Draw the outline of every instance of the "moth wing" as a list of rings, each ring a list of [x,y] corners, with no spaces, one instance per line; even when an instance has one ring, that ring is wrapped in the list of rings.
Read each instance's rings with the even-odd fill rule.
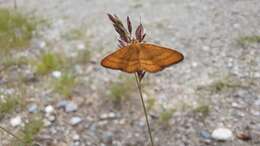
[[[183,60],[184,58],[184,56],[179,52],[175,50],[168,48],[155,45],[151,44],[141,44],[141,48],[139,56],[139,58],[142,70],[149,72],[156,72],[160,71],[169,66],[177,63]]]
[[[121,48],[104,58],[101,62],[101,65],[107,68],[124,71],[124,72],[131,73],[137,72],[139,67],[139,63],[138,58],[137,49],[134,49],[129,46],[128,46]]]

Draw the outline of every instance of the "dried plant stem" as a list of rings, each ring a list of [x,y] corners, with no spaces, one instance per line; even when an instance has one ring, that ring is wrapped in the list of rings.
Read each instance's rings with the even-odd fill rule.
[[[18,1],[14,0],[14,9],[17,9],[17,2]]]
[[[141,81],[138,77],[137,73],[135,73],[135,77],[137,84],[139,92],[141,99],[144,112],[146,120],[146,122],[148,130],[151,143],[152,146],[154,146],[153,138],[152,135],[150,126],[148,118],[148,116],[144,101],[141,87]]]
[[[4,127],[0,126],[0,129],[12,136],[23,143],[24,144],[26,145],[26,142],[25,142],[20,138],[6,129]]]

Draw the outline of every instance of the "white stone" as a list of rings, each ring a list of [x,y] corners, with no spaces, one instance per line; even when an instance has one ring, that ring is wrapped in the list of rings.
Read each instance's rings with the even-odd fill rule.
[[[254,74],[255,78],[260,78],[260,73],[259,72],[255,72]]]
[[[211,135],[213,139],[217,140],[222,141],[232,140],[233,136],[232,131],[230,129],[224,128],[219,128],[215,129],[212,133],[212,135]]]
[[[56,118],[55,115],[47,115],[47,119],[51,122],[54,122]]]
[[[52,123],[47,119],[44,119],[43,122],[45,127],[51,126]]]
[[[255,116],[260,116],[260,112],[255,110],[251,110],[251,113]]]
[[[117,115],[113,112],[109,112],[111,113],[108,113],[108,117],[111,118],[115,118],[116,116]]]
[[[255,105],[258,106],[260,106],[260,97],[259,99],[255,101]]]
[[[50,105],[49,105],[45,107],[45,112],[49,114],[54,112],[54,107]]]
[[[85,44],[83,43],[79,43],[77,46],[78,49],[80,50],[84,50],[85,48]]]
[[[236,23],[232,25],[234,26],[233,27],[237,29],[240,28],[240,24]]]
[[[192,67],[197,67],[198,65],[198,63],[196,62],[192,62]]]
[[[210,48],[208,46],[204,46],[201,48],[205,51],[209,51]]]
[[[78,123],[82,122],[82,119],[79,117],[72,117],[70,120],[70,124],[74,126],[75,125],[80,124]]]
[[[76,135],[73,135],[73,140],[75,141],[79,141],[80,140],[80,136],[78,134],[74,134]]]
[[[20,116],[16,116],[18,117],[11,118],[10,123],[13,127],[17,127],[17,126],[21,125],[22,121],[21,117]]]
[[[53,71],[52,74],[53,77],[56,78],[60,78],[62,74],[60,71]]]
[[[38,46],[39,44],[39,48],[45,48],[46,46],[46,42],[44,41],[40,41],[42,42],[39,42]]]

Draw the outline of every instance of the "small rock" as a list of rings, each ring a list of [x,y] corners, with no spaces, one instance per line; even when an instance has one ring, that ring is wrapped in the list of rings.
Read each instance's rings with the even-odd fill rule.
[[[91,128],[89,128],[92,133],[96,133],[97,129],[96,127],[97,127],[95,123],[94,123],[89,127]]]
[[[117,123],[122,125],[126,123],[126,120],[125,119],[121,119],[118,121],[119,122]]]
[[[77,46],[78,49],[80,50],[84,50],[85,48],[85,44],[83,43],[79,43]]]
[[[232,131],[230,129],[224,128],[218,128],[213,131],[211,136],[216,140],[223,141],[231,140],[233,137]]]
[[[62,73],[59,71],[53,71],[52,74],[53,77],[58,79],[59,78],[61,77]]]
[[[255,75],[254,73],[255,78],[260,78],[260,73],[259,72],[255,72]]]
[[[45,41],[41,41],[37,43],[38,48],[41,48],[42,49],[46,47],[46,42]]]
[[[65,108],[65,111],[68,112],[73,112],[77,111],[77,107],[78,108],[76,104],[72,102],[68,102],[68,103]]]
[[[73,145],[71,146],[80,146],[80,141],[78,140],[79,141],[74,141]]]
[[[240,140],[248,141],[252,139],[252,138],[249,132],[240,132],[236,134],[237,138],[242,139]]]
[[[74,126],[82,122],[82,119],[79,117],[73,117],[70,119],[70,123],[73,127]]]
[[[80,140],[80,136],[78,134],[74,134],[76,135],[73,135],[73,141],[79,141]]]
[[[59,101],[57,104],[57,107],[60,108],[65,108],[69,101],[65,100],[61,100],[63,101]]]
[[[109,132],[104,132],[106,133],[103,133],[102,137],[102,141],[106,144],[111,145],[113,144],[113,133]]]
[[[244,106],[238,103],[234,102],[232,102],[231,106],[234,108],[243,108]]]
[[[44,119],[43,121],[43,125],[46,127],[51,126],[52,123],[47,119]]]
[[[100,115],[100,119],[104,120],[102,119],[107,119],[108,118],[108,114],[102,114]]]
[[[251,112],[254,116],[260,116],[260,112],[252,109]]]
[[[255,101],[255,105],[258,106],[260,106],[260,97],[259,99]]]
[[[108,115],[109,118],[115,118],[116,116],[117,115],[113,112],[110,112]]]
[[[54,107],[50,105],[49,105],[45,107],[45,111],[48,115],[49,114],[54,112]]]
[[[32,113],[36,113],[38,111],[37,106],[36,104],[30,104],[27,109],[28,111],[28,112]]]
[[[202,49],[205,51],[209,51],[211,49],[207,46],[203,46]]]
[[[55,115],[51,115],[47,114],[47,118],[50,122],[54,122],[56,118]]]
[[[10,123],[13,127],[17,127],[17,126],[21,125],[22,121],[21,117],[20,116],[16,116],[18,117],[11,118]]]
[[[24,77],[24,81],[27,82],[36,82],[37,80],[37,78],[34,73],[30,72],[28,74],[27,72],[25,76]]]
[[[102,120],[109,119],[113,119],[117,118],[117,117],[116,113],[112,112],[108,112],[110,113],[105,113],[100,115],[100,119]]]
[[[192,67],[197,67],[198,65],[198,63],[196,62],[192,62]]]
[[[212,138],[211,137],[211,136],[209,132],[205,131],[201,131],[200,133],[200,137],[207,140]]]
[[[73,112],[77,111],[77,107],[78,108],[76,104],[70,101],[66,100],[61,100],[63,101],[58,102],[57,107],[60,108],[64,108],[66,112]]]
[[[241,28],[240,27],[240,24],[236,23],[232,25],[234,26],[233,27],[237,29]]]

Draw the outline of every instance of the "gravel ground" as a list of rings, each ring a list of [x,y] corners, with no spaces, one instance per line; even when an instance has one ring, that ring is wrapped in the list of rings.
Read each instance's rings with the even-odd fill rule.
[[[117,36],[106,16],[106,12],[118,14],[121,19],[130,16],[137,25],[141,19],[147,34],[146,41],[174,48],[184,54],[185,60],[181,63],[156,74],[147,74],[144,80],[148,82],[145,89],[145,100],[154,96],[156,103],[149,112],[153,134],[157,146],[260,146],[260,43],[255,43],[243,45],[238,44],[238,39],[245,36],[260,35],[260,0],[152,0],[148,1],[140,0],[131,0],[127,1],[113,0],[108,1],[94,0],[17,0],[18,9],[48,19],[50,27],[39,30],[40,35],[32,41],[32,47],[25,52],[28,56],[37,57],[42,51],[51,50],[69,56],[73,56],[83,42],[82,40],[74,39],[68,41],[63,35],[73,28],[85,28],[88,42],[85,48],[91,51],[91,62],[84,65],[75,64],[74,69],[80,84],[75,89],[73,97],[68,101],[77,105],[75,113],[59,109],[57,104],[65,99],[52,92],[48,85],[42,82],[49,82],[51,75],[46,77],[37,77],[38,81],[24,85],[26,92],[26,102],[37,105],[39,112],[43,114],[50,124],[44,127],[35,138],[35,142],[40,145],[61,146],[110,146],[111,141],[114,146],[149,146],[148,137],[143,113],[137,90],[117,108],[110,100],[107,93],[111,83],[118,82],[121,75],[130,76],[118,71],[108,70],[100,66],[100,60],[107,54],[115,50]],[[19,115],[25,122],[31,115],[26,108],[18,112],[10,114],[0,121],[2,125],[16,131],[20,128],[10,126],[10,119]],[[231,140],[218,141],[210,136],[215,129],[222,127],[232,130],[233,136]],[[176,111],[166,124],[162,124],[159,120],[163,109],[174,108]],[[2,74],[7,80],[20,73],[33,72],[32,67],[24,67],[27,70],[19,69],[14,70],[14,74]],[[0,132],[0,145],[7,146],[11,138],[6,133]],[[250,134],[252,139],[248,141],[241,140],[236,135],[241,132]],[[56,119],[52,121],[45,110],[48,104],[55,108],[51,114]],[[1,7],[12,7],[12,1],[1,1]],[[206,115],[197,108],[205,104],[209,109]],[[16,90],[0,84],[0,89],[6,92]],[[81,122],[73,125],[70,120],[80,117]],[[38,44],[44,43],[48,44],[42,47]]]

